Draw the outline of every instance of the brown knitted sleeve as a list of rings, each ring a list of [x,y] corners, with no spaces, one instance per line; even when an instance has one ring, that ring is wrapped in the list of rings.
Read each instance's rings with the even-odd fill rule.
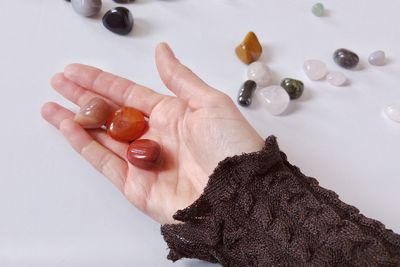
[[[262,151],[228,158],[221,162],[210,177],[208,184],[200,198],[189,207],[176,213],[173,218],[183,223],[161,226],[162,234],[170,249],[169,259],[175,261],[181,258],[196,258],[232,267],[257,266],[400,266],[400,236],[385,228],[382,223],[364,216],[354,207],[343,203],[334,192],[320,187],[316,179],[304,176],[299,169],[288,162],[285,154],[280,152],[275,137],[269,137]]]

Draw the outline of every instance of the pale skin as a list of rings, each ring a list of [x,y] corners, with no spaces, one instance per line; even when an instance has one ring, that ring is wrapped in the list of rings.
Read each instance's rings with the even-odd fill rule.
[[[42,107],[42,116],[59,130],[74,149],[117,187],[133,205],[161,224],[176,223],[172,217],[175,212],[190,205],[201,195],[211,174],[220,161],[230,156],[257,151],[263,147],[264,141],[238,110],[233,101],[225,94],[209,86],[186,67],[179,62],[167,44],[161,42],[156,49],[156,64],[160,77],[166,86],[175,96],[162,95],[151,89],[93,67],[79,64],[68,65],[63,72],[55,75],[51,82],[53,88],[64,97],[80,107],[94,97],[102,97],[114,107],[127,106],[141,110],[149,118],[149,129],[141,138],[155,140],[161,145],[165,156],[165,169],[150,171],[142,170],[130,164],[126,159],[127,143],[118,142],[109,137],[103,129],[93,130],[86,130],[74,122],[74,113],[58,104],[49,102]]]

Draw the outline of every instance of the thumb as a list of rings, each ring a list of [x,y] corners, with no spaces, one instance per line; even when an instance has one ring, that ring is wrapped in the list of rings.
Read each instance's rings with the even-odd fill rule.
[[[159,74],[163,82],[169,90],[173,92],[176,96],[189,103],[190,99],[203,96],[209,93],[215,92],[215,90],[210,87],[189,69],[178,60],[167,43],[160,43],[156,49],[156,63]]]

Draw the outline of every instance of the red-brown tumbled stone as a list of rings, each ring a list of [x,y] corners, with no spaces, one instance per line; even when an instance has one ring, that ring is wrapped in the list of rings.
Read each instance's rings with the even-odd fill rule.
[[[127,158],[130,163],[139,168],[149,170],[157,168],[161,163],[161,149],[160,145],[156,142],[152,140],[146,139],[138,139],[131,143],[128,148],[127,154]]]

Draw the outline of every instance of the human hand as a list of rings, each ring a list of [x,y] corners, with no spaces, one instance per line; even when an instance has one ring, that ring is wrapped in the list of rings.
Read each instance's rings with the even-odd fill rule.
[[[264,141],[242,115],[230,98],[221,92],[209,86],[178,61],[166,43],[161,43],[156,49],[156,64],[161,78],[168,89],[174,93],[177,97],[163,95],[143,86],[92,67],[78,64],[73,64],[66,67],[63,73],[56,74],[52,80],[52,86],[63,96],[80,107],[94,97],[101,97],[113,106],[129,106],[140,110],[149,118],[149,129],[141,138],[156,140],[161,146],[164,154],[165,167],[159,170],[149,171],[139,169],[127,162],[126,155],[128,144],[116,141],[109,137],[103,129],[93,130],[86,130],[73,121],[74,113],[55,103],[46,103],[42,109],[42,116],[50,123],[59,129],[71,146],[104,175],[139,209],[161,224],[174,222],[172,216],[177,210],[187,207],[200,196],[207,183],[209,176],[220,161],[230,156],[257,151],[262,148]]]

